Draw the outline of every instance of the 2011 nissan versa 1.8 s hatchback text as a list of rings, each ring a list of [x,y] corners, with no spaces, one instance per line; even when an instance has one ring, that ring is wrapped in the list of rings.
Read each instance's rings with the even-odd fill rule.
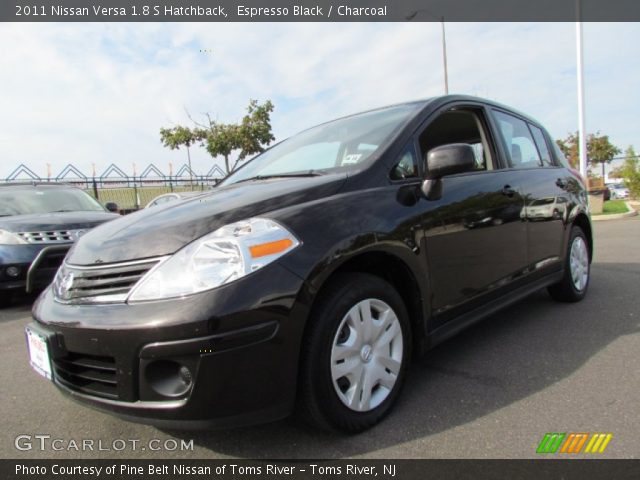
[[[474,97],[448,96],[372,110],[317,126],[285,140],[253,159],[206,195],[138,212],[98,227],[81,238],[70,251],[52,286],[38,298],[27,333],[31,365],[73,399],[133,420],[178,428],[260,422],[285,417],[298,406],[303,418],[321,427],[354,432],[373,426],[387,414],[397,398],[411,357],[429,348],[477,320],[545,286],[555,300],[574,302],[583,298],[588,286],[593,244],[584,183],[578,173],[570,169],[547,132],[537,122],[506,107]]]

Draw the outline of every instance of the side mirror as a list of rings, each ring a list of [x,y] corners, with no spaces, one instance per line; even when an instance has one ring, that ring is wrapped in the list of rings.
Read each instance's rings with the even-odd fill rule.
[[[117,204],[114,202],[107,202],[105,205],[106,210],[110,212],[117,213],[119,213],[119,209]]]
[[[459,143],[454,144],[449,144],[437,147],[431,150],[427,154],[427,178],[432,179],[437,179],[445,176],[473,170],[475,163],[475,156],[472,148],[469,144]]]
[[[472,147],[468,144],[458,143],[439,146],[428,151],[426,161],[426,179],[423,183],[422,188],[423,193],[428,200],[435,200],[440,198],[442,194],[442,185],[440,179],[445,176],[470,171],[474,169],[475,163],[475,156]]]

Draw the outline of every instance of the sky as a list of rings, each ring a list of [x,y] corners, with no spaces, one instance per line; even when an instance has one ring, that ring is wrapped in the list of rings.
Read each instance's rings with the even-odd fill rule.
[[[55,178],[67,164],[73,164],[88,176],[102,174],[112,162],[128,174],[139,173],[151,162],[167,174],[172,162],[174,174],[186,161],[186,150],[170,151],[160,143],[159,128],[192,124],[190,117],[203,122],[207,113],[219,121],[230,122],[241,119],[249,99],[270,100],[276,105],[271,120],[277,141],[317,123],[375,107],[443,94],[442,49],[440,23],[168,23],[78,23],[5,24],[0,25],[0,138],[0,178],[5,178],[21,163],[45,179],[49,168]],[[545,125],[554,138],[563,138],[577,127],[575,23],[446,23],[450,92],[475,95],[498,101],[528,113]],[[605,133],[622,151],[630,144],[640,150],[640,61],[640,23],[584,23],[586,131]],[[193,147],[192,163],[195,174],[206,174],[215,162],[202,147]]]

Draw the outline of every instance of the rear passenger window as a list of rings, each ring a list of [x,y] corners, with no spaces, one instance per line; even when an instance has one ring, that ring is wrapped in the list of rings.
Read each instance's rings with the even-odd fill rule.
[[[542,161],[542,166],[554,166],[550,152],[543,133],[541,129],[533,125],[529,124],[529,126]]]
[[[494,111],[498,124],[506,145],[509,162],[512,168],[527,168],[538,167],[542,165],[538,151],[526,122],[514,116],[498,111]]]

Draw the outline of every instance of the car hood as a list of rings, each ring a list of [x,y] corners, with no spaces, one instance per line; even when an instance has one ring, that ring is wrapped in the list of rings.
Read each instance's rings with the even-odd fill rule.
[[[68,263],[76,265],[121,262],[171,254],[192,241],[226,224],[261,215],[271,211],[333,195],[339,190],[346,178],[346,174],[332,174],[315,177],[301,177],[277,178],[244,182],[216,188],[204,195],[191,199],[181,200],[150,208],[141,210],[99,227],[84,235],[75,245],[67,257]]]
[[[81,211],[77,212],[64,212],[18,215],[0,217],[0,229],[6,230],[14,233],[21,232],[54,231],[67,230],[90,229],[105,222],[119,218],[121,215],[106,212],[96,211]]]

